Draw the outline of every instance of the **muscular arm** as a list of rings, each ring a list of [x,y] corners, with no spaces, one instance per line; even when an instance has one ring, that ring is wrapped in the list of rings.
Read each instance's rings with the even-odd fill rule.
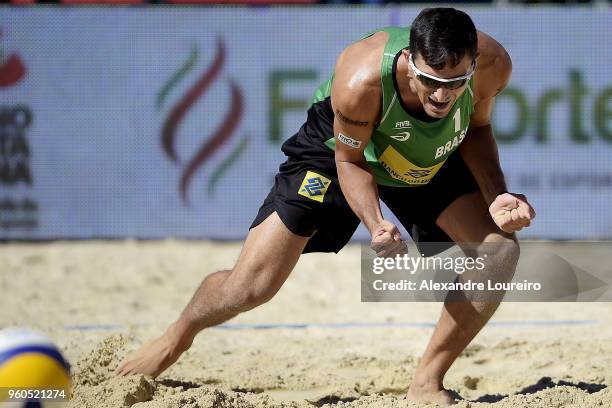
[[[500,165],[497,145],[493,135],[490,119],[496,95],[504,89],[510,78],[512,67],[510,58],[503,48],[490,37],[486,36],[482,39],[485,43],[483,67],[477,73],[475,80],[475,93],[479,99],[475,106],[475,110],[470,120],[470,127],[465,139],[460,148],[461,155],[474,176],[481,190],[487,205],[491,204],[499,194],[507,191],[505,179]]]
[[[340,57],[336,66],[336,72],[331,95],[334,114],[334,133],[336,140],[335,157],[340,185],[343,193],[353,211],[361,220],[371,233],[383,219],[379,201],[377,186],[374,177],[371,173],[364,156],[364,150],[371,137],[380,107],[381,92],[375,69],[371,68],[371,64],[359,64],[355,63],[358,57],[359,51],[349,50]]]

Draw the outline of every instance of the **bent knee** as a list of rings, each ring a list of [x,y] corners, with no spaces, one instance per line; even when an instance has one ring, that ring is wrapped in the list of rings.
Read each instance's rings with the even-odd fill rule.
[[[514,269],[518,262],[520,255],[520,245],[514,236],[509,237],[499,234],[490,234],[482,244],[483,252],[489,256],[493,266],[504,267]]]
[[[240,306],[243,311],[249,310],[271,300],[276,294],[284,281],[275,271],[261,267],[251,267],[248,271],[237,266],[232,270],[231,285],[227,289],[232,292],[231,294]]]

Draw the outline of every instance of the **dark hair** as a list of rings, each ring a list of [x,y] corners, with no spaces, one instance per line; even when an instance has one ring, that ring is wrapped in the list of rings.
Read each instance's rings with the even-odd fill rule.
[[[448,64],[454,68],[466,54],[476,59],[477,51],[477,32],[473,22],[467,14],[453,8],[425,8],[416,18],[411,27],[409,45],[410,51],[414,56],[421,55],[427,64],[435,69],[442,69]]]

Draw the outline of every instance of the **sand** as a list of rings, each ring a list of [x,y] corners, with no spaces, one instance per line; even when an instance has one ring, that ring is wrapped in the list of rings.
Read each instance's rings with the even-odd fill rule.
[[[72,365],[74,395],[68,407],[191,407],[422,407],[403,398],[409,381],[433,329],[429,327],[393,327],[394,323],[435,322],[442,306],[436,303],[360,303],[359,246],[351,245],[338,254],[313,254],[304,256],[278,295],[270,302],[229,322],[230,329],[210,329],[200,334],[189,351],[176,364],[155,380],[144,376],[115,377],[112,373],[126,353],[164,330],[180,312],[205,274],[230,267],[240,251],[240,243],[188,242],[169,240],[158,242],[61,242],[42,244],[9,244],[0,246],[0,327],[17,326],[39,329],[53,338]],[[504,303],[488,325],[450,368],[445,385],[463,397],[457,407],[612,407],[612,303]],[[234,325],[291,324],[306,324],[299,328],[241,329]],[[588,321],[584,324],[540,325],[527,322],[546,320]],[[338,323],[386,323],[377,327],[340,327]]]

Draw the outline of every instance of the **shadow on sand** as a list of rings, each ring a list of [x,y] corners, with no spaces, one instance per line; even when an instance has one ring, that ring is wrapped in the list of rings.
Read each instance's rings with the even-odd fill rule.
[[[550,388],[558,386],[569,386],[578,388],[590,394],[595,393],[603,389],[607,388],[607,384],[601,384],[581,382],[575,383],[562,380],[555,382],[549,377],[542,377],[537,383],[526,387],[514,394],[519,395],[531,394]],[[475,402],[494,403],[510,396],[511,395],[492,394],[488,394],[470,402]]]

